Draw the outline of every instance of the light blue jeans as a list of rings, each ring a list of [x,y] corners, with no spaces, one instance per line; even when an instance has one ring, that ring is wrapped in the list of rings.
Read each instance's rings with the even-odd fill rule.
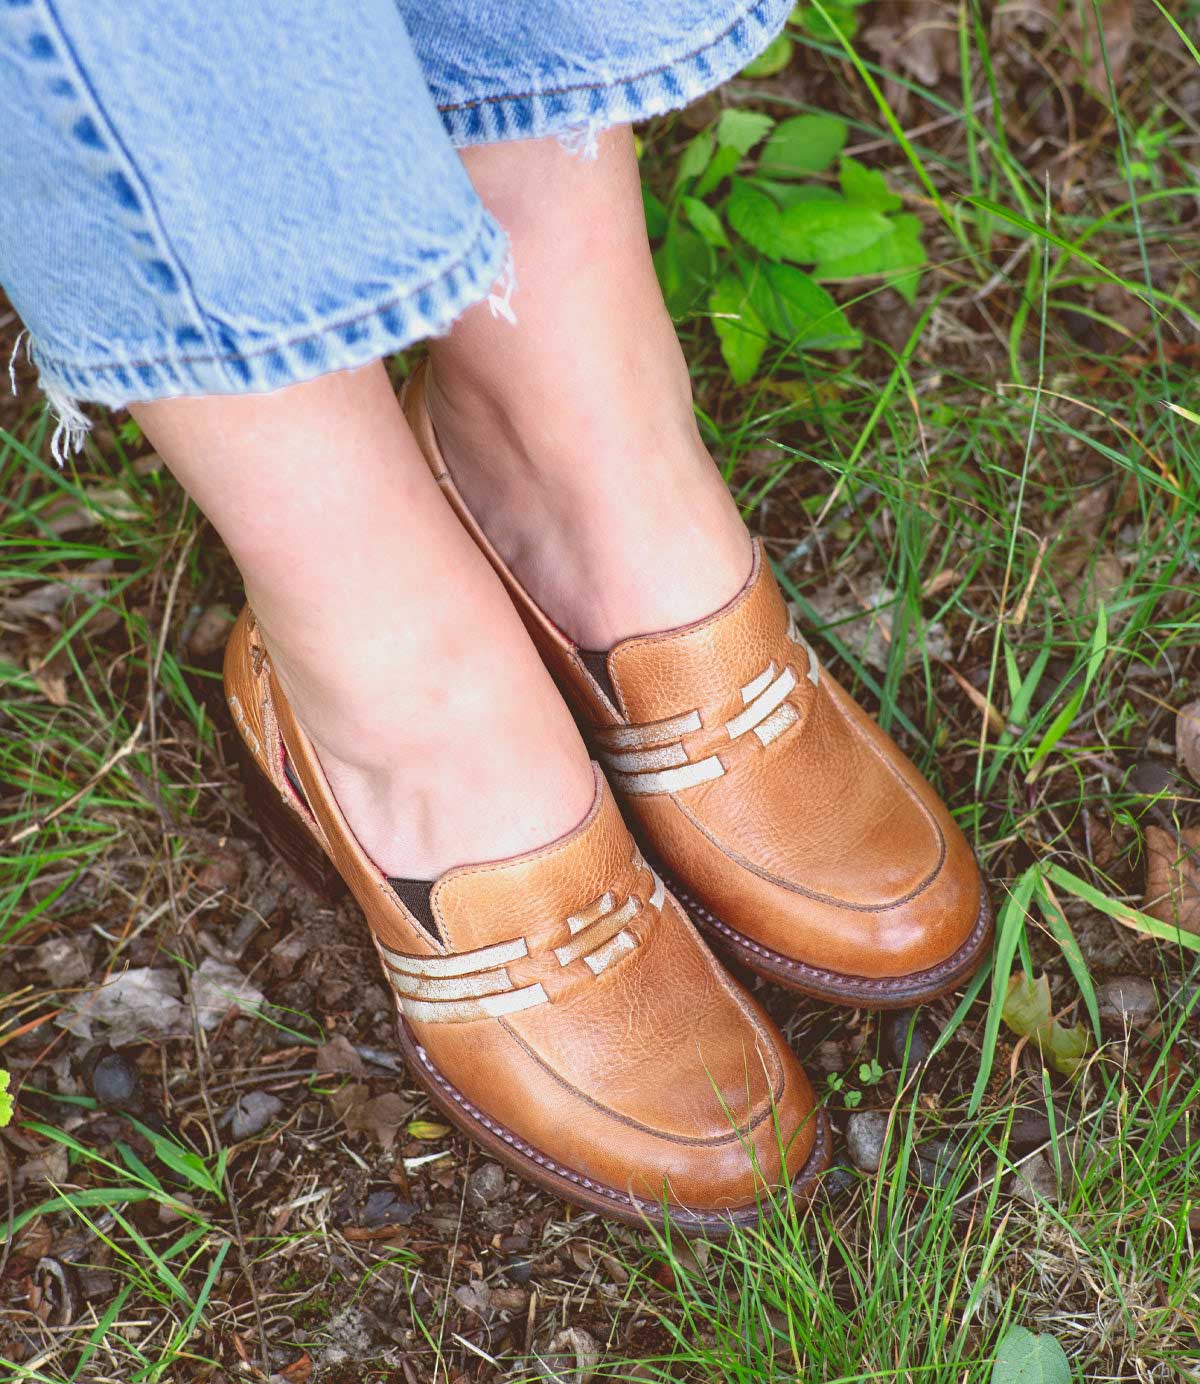
[[[465,308],[489,295],[506,270],[506,237],[476,196],[454,146],[555,135],[584,149],[598,130],[682,106],[733,74],[770,41],[786,19],[791,0],[298,0],[272,4],[257,0],[0,0],[0,281],[24,323],[43,387],[60,416],[60,440],[75,441],[80,399],[114,405],[167,396],[268,390],[373,359],[445,330]]]

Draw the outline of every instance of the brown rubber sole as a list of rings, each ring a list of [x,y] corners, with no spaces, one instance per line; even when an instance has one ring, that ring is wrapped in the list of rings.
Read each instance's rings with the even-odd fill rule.
[[[932,968],[897,977],[877,978],[850,975],[815,967],[766,947],[712,914],[669,871],[662,871],[666,884],[699,929],[756,974],[808,997],[828,1002],[876,1010],[908,1008],[934,1000],[958,988],[979,968],[990,949],[994,935],[993,910],[985,887],[981,886],[980,910],[970,935],[953,954]]]
[[[600,1183],[549,1158],[479,1109],[439,1071],[402,1016],[398,1016],[398,1037],[409,1071],[449,1120],[490,1154],[543,1191],[602,1216],[636,1226],[662,1226],[665,1212],[671,1226],[685,1235],[715,1239],[727,1237],[735,1227],[753,1227],[779,1194],[764,1187],[761,1199],[744,1207],[705,1212],[677,1204],[653,1202]],[[350,891],[299,816],[299,810],[288,806],[238,737],[238,758],[247,801],[255,824],[267,842],[306,886],[331,903],[337,901]],[[832,1149],[831,1125],[819,1107],[814,1110],[815,1136],[812,1151],[790,1186],[789,1197],[802,1205],[812,1198],[820,1173],[830,1165]]]

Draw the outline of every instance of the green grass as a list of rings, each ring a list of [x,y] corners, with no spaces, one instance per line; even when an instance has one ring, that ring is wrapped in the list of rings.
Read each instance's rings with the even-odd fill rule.
[[[963,998],[932,1007],[943,1055],[920,1079],[826,1082],[824,1093],[839,1123],[857,1095],[891,1115],[883,1173],[829,1189],[806,1216],[785,1205],[758,1231],[694,1250],[589,1226],[569,1233],[623,1262],[629,1279],[601,1301],[565,1254],[541,1292],[561,1292],[560,1325],[582,1312],[603,1346],[601,1379],[988,1381],[998,1341],[1013,1323],[1056,1336],[1077,1379],[1185,1380],[1200,1377],[1198,978],[1195,944],[1142,912],[1144,826],[1197,823],[1197,787],[1181,777],[1157,796],[1134,771],[1140,759],[1171,763],[1174,710],[1200,695],[1200,400],[1193,324],[1200,242],[1191,149],[1154,136],[1177,122],[1194,142],[1200,119],[1177,95],[1198,65],[1167,15],[1148,14],[1123,79],[1070,113],[1096,133],[1071,148],[1033,132],[1014,97],[1012,56],[967,3],[952,10],[962,79],[934,90],[877,63],[867,45],[805,20],[794,29],[791,69],[731,85],[719,102],[783,119],[811,112],[798,71],[849,124],[849,143],[921,217],[927,262],[913,308],[874,277],[829,286],[862,346],[807,352],[773,335],[743,386],[731,385],[703,282],[679,318],[705,436],[825,658],[946,794],[993,882],[1000,927],[996,961]],[[108,968],[152,937],[164,956],[188,955],[173,929],[196,904],[195,874],[223,834],[251,834],[226,795],[216,661],[188,655],[188,636],[206,605],[238,599],[230,563],[135,432],[103,419],[85,453],[60,472],[47,462],[48,425],[35,406],[0,433],[0,679],[0,946],[21,962],[43,938],[98,927]],[[162,1171],[80,1144],[50,1222],[87,1231],[118,1286],[35,1364],[13,1365],[13,1380],[204,1378],[205,1359],[231,1364],[229,1330],[254,1328],[248,1282],[277,1342],[314,1344],[324,1320],[386,1281],[425,1380],[486,1367],[446,1323],[461,1264],[379,1248],[346,1273],[323,1265],[350,1250],[325,1221],[273,1231],[271,1211],[286,1191],[261,1191],[235,1159],[179,1223],[150,1226],[134,1209],[177,1197]],[[1074,1080],[1047,1075],[1002,1020],[1009,976],[1049,973],[1057,1016],[1088,1031],[1086,1064]],[[1152,975],[1163,1003],[1159,1021],[1124,1039],[1096,1024],[1094,985],[1113,969]],[[65,997],[16,967],[0,998],[0,1063],[32,1032],[53,1046],[52,1013]],[[681,193],[675,178],[697,125],[673,116],[646,133],[642,173],[657,200],[696,195],[722,218],[727,187]],[[1017,1105],[1046,1111],[1056,1135],[1033,1159],[1054,1174],[1044,1197],[1015,1196],[1011,1126]],[[802,1007],[782,1010],[804,1054],[831,1031],[865,1064],[876,1059],[879,1026]],[[916,1149],[936,1137],[955,1149],[944,1183],[921,1181]],[[62,1142],[59,1107],[41,1103],[27,1137]],[[874,623],[886,632],[882,667],[863,657],[863,635]],[[525,1377],[523,1325],[497,1358]],[[1061,35],[1041,39],[1048,64],[1066,62]],[[44,592],[58,581],[74,588],[63,602]],[[712,281],[731,268],[714,248]],[[846,18],[814,0],[805,13]]]

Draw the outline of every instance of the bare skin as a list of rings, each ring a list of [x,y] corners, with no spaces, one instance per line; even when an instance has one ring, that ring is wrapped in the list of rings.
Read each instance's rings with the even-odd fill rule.
[[[431,879],[455,864],[497,859],[545,844],[577,824],[591,807],[594,784],[586,748],[500,584],[446,505],[404,421],[381,363],[265,394],[161,400],[131,410],[171,469],[213,523],[239,566],[278,675],[301,724],[312,739],[339,804],[368,855],[390,876]]]
[[[500,584],[445,505],[407,428],[380,363],[266,394],[159,400],[131,410],[170,468],[219,531],[240,569],[285,691],[317,751],[339,803],[368,855],[389,875],[431,879],[455,864],[497,859],[544,844],[573,827],[592,805],[593,780],[586,749]],[[488,534],[552,617],[587,648],[605,649],[626,635],[670,628],[710,614],[738,592],[752,565],[747,532],[696,430],[686,367],[657,286],[646,240],[631,134],[621,129],[602,136],[595,161],[568,156],[553,139],[467,150],[467,171],[510,237],[517,269],[516,325],[475,306],[432,348],[432,413],[449,466]]]
[[[447,462],[465,499],[502,555],[551,617],[587,649],[606,650],[623,637],[673,628],[710,614],[732,598],[748,578],[753,554],[746,528],[697,430],[686,364],[659,289],[650,255],[631,131],[625,126],[602,134],[594,161],[569,154],[553,139],[466,149],[463,159],[480,196],[509,235],[518,280],[512,303],[516,325],[477,307],[462,316],[447,337],[429,343],[433,365],[430,409]]]

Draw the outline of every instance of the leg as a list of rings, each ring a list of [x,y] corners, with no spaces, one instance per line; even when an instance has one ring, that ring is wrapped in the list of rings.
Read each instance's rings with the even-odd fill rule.
[[[449,335],[432,343],[431,413],[455,480],[501,552],[547,612],[585,648],[605,649],[627,635],[670,628],[707,615],[728,601],[745,582],[752,562],[749,536],[695,425],[687,368],[660,293],[647,243],[633,142],[627,127],[602,135],[596,160],[572,157],[553,139],[467,149],[463,159],[482,199],[509,234],[517,273],[516,326],[477,307],[460,318]]]
[[[586,750],[503,590],[448,510],[400,414],[383,368],[379,363],[267,394],[161,400],[131,409],[172,470],[217,528],[237,562],[285,691],[316,748],[340,804],[368,854],[389,875],[430,879],[453,864],[497,858],[542,845],[577,824],[593,802],[593,780]]]

